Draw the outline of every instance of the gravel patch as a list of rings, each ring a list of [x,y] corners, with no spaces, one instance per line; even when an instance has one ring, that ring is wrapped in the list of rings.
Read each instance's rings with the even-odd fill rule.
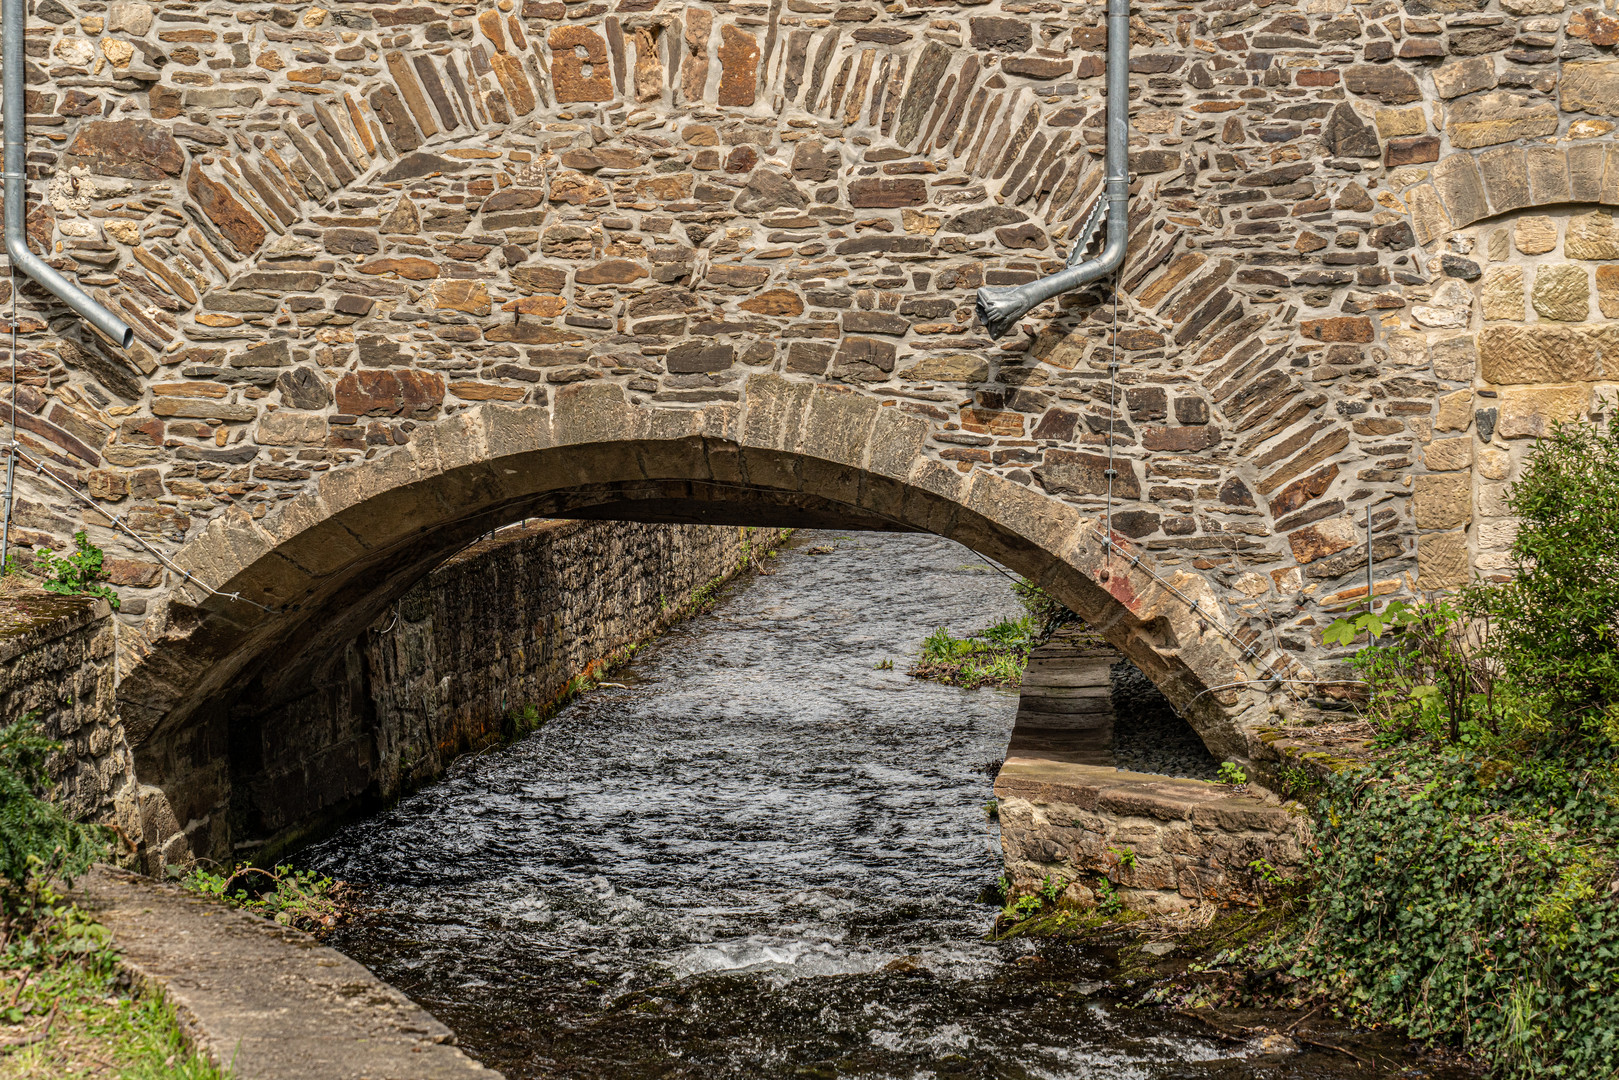
[[[1189,724],[1177,714],[1167,699],[1129,660],[1122,660],[1111,667],[1111,698],[1114,710],[1112,753],[1116,767],[1123,770],[1210,781],[1217,780],[1220,762],[1212,756]]]

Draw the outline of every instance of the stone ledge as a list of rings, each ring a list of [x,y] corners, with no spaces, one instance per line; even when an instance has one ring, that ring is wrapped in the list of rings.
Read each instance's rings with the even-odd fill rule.
[[[1047,877],[1064,881],[1092,873],[1109,877],[1128,907],[1149,912],[1168,912],[1204,902],[1253,905],[1260,901],[1263,884],[1252,864],[1262,860],[1274,874],[1290,875],[1300,863],[1308,837],[1307,825],[1297,808],[1207,782],[1122,771],[1110,767],[1009,756],[995,783],[1006,868],[1020,890],[1036,889]],[[1130,852],[1130,865],[1125,865],[1119,853]]]
[[[214,903],[173,886],[107,867],[97,867],[80,881],[74,898],[110,930],[125,967],[145,984],[159,988],[175,1008],[188,1040],[240,1080],[499,1080],[500,1074],[475,1062],[453,1046],[454,1033],[420,1007],[351,958],[317,943],[311,936]]]
[[[97,597],[60,595],[42,592],[0,601],[0,664],[11,660],[24,653],[65,636],[109,615],[111,610],[106,600]]]

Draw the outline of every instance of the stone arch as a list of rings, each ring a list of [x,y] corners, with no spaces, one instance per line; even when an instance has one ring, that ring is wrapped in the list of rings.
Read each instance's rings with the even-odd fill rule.
[[[1454,231],[1495,216],[1526,208],[1572,203],[1619,206],[1619,142],[1592,140],[1492,147],[1476,151],[1461,149],[1442,156],[1432,167],[1430,174],[1404,192],[1417,242],[1425,246]]]
[[[1255,727],[1270,709],[1240,684],[1262,674],[1202,576],[1185,570],[1158,571],[1121,535],[1109,553],[1098,517],[1034,488],[979,470],[962,470],[918,455],[928,422],[862,394],[762,375],[751,377],[742,403],[701,408],[650,408],[629,403],[616,385],[584,382],[564,389],[549,409],[491,404],[417,429],[409,443],[338,472],[256,520],[245,512],[218,518],[177,553],[175,564],[221,594],[202,597],[177,581],[165,605],[150,616],[119,689],[119,706],[147,793],[182,782],[196,789],[185,795],[167,790],[171,824],[146,842],[208,855],[229,838],[209,821],[217,791],[207,787],[221,749],[217,706],[250,682],[295,681],[319,655],[354,636],[436,563],[499,523],[539,514],[750,524],[802,524],[931,532],[956,540],[1044,585],[1130,657],[1164,690],[1216,754],[1245,761],[1267,756]]]

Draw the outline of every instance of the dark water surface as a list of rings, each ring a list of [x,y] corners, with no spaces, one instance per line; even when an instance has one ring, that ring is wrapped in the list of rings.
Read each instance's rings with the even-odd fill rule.
[[[358,886],[370,911],[331,940],[449,1023],[468,1052],[512,1078],[792,1077],[1155,1078],[1435,1076],[1424,1067],[1368,1068],[1328,1050],[1277,1057],[1215,1038],[1193,1020],[1112,1001],[1108,950],[1067,945],[984,941],[994,911],[975,899],[999,871],[998,844],[983,812],[1016,710],[1015,692],[965,691],[909,679],[903,672],[926,633],[941,623],[963,633],[1020,613],[1006,580],[965,548],[928,536],[801,534],[768,575],[736,584],[713,613],[679,628],[643,652],[617,682],[580,699],[525,742],[460,763],[447,779],[305,853],[304,862]]]

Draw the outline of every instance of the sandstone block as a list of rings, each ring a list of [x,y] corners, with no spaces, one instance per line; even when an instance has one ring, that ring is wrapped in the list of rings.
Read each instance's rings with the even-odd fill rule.
[[[1385,138],[1420,135],[1427,133],[1427,115],[1421,106],[1407,108],[1376,108],[1375,113],[1375,123],[1379,134]]]
[[[1563,11],[1566,6],[1566,0],[1502,0],[1502,8],[1510,13],[1518,15],[1534,15],[1551,14]]]
[[[1531,294],[1531,303],[1541,318],[1566,322],[1582,322],[1589,315],[1589,280],[1587,270],[1581,266],[1563,263],[1538,266]]]
[[[1482,90],[1493,89],[1497,83],[1494,57],[1490,55],[1480,55],[1442,65],[1432,72],[1437,94],[1444,99],[1451,99]]]
[[[324,444],[327,432],[327,420],[322,415],[282,409],[262,415],[256,427],[255,441],[262,445],[287,446],[300,445],[315,446]]]
[[[1522,321],[1525,316],[1524,293],[1525,280],[1523,267],[1518,266],[1491,267],[1483,278],[1478,291],[1483,317],[1487,320],[1499,320]]]
[[[1456,588],[1467,584],[1471,575],[1466,532],[1459,531],[1422,535],[1418,537],[1418,588],[1425,590]]]
[[[902,378],[913,381],[960,383],[977,383],[987,381],[989,374],[989,365],[983,358],[966,354],[928,355],[900,373]]]
[[[1454,148],[1465,149],[1494,145],[1555,133],[1559,123],[1558,108],[1550,103],[1535,101],[1524,95],[1503,91],[1497,91],[1461,100],[1449,108],[1446,120],[1446,129]]]
[[[1619,229],[1616,229],[1613,216],[1604,210],[1572,217],[1568,223],[1564,243],[1564,253],[1568,258],[1595,260],[1619,260]]]
[[[1471,477],[1466,475],[1447,475],[1443,476],[1419,476],[1415,478],[1413,494],[1413,512],[1418,529],[1446,529],[1466,526],[1471,517]]]
[[[1424,466],[1431,472],[1451,472],[1471,467],[1473,443],[1471,437],[1456,438],[1435,440],[1425,447],[1423,457]]]
[[[1531,437],[1542,438],[1550,434],[1557,422],[1571,422],[1582,417],[1589,405],[1591,391],[1586,386],[1571,385],[1507,390],[1502,392],[1497,433],[1504,439]]]
[[[1435,429],[1439,431],[1464,431],[1471,425],[1473,410],[1473,393],[1469,390],[1461,390],[1442,396],[1439,401],[1438,414],[1435,421]]]
[[[1477,470],[1480,475],[1490,480],[1506,480],[1510,475],[1512,464],[1511,454],[1507,451],[1493,447],[1482,447],[1477,454]]]
[[[1538,215],[1519,218],[1513,225],[1513,242],[1521,254],[1534,255],[1544,254],[1555,249],[1558,237],[1556,225],[1550,217]]]
[[[1433,341],[1430,351],[1434,376],[1449,381],[1471,381],[1477,368],[1478,354],[1476,339],[1469,334]]]
[[[1619,265],[1603,265],[1597,267],[1595,275],[1598,306],[1604,318],[1619,319]]]
[[[1507,384],[1556,383],[1571,381],[1587,381],[1598,377],[1598,352],[1595,340],[1588,331],[1573,327],[1550,324],[1522,326],[1488,326],[1478,335],[1478,355],[1483,378],[1490,383]]]
[[[137,37],[143,36],[150,30],[154,16],[153,6],[145,3],[122,2],[110,4],[107,9],[105,28],[108,33],[122,33]]]
[[[1602,116],[1619,116],[1619,60],[1573,60],[1563,63],[1559,81],[1560,104],[1564,111],[1573,112],[1585,111]]]

